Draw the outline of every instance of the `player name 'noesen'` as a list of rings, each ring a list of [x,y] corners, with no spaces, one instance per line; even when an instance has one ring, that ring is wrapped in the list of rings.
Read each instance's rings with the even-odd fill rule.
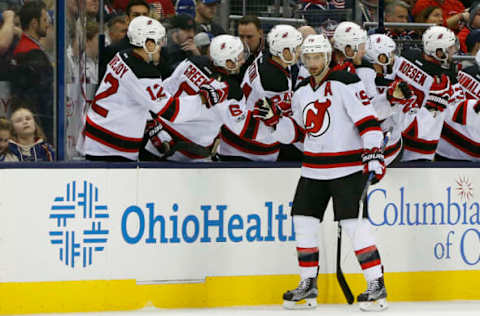
[[[399,71],[414,81],[423,86],[424,85],[427,78],[427,75],[414,65],[404,60],[400,66]]]

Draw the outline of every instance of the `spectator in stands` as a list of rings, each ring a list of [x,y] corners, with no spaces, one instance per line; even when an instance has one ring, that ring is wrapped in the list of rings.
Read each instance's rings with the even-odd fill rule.
[[[467,37],[470,32],[476,29],[480,29],[480,1],[476,1],[470,8],[469,11],[469,15],[466,26],[459,32],[458,37],[460,43],[460,47],[462,52],[467,53],[466,40]]]
[[[301,3],[301,11],[302,15],[306,20],[308,25],[314,26],[316,27],[322,24],[326,19],[332,19],[338,22],[346,19],[347,9],[343,14],[341,11],[337,11],[331,12],[331,10],[337,10],[346,9],[347,5],[345,0],[300,0],[297,2]]]
[[[200,52],[194,42],[195,30],[196,24],[193,18],[188,15],[176,15],[171,20],[172,29],[170,31],[170,37],[168,41],[168,45],[166,51],[168,61],[172,70],[181,62],[187,58],[195,55],[199,56]]]
[[[407,23],[409,16],[409,5],[405,2],[401,0],[394,0],[386,2],[385,9],[385,22],[402,23]],[[388,27],[386,35],[394,39],[414,39],[418,37],[413,30],[406,30],[402,27]]]
[[[126,21],[126,17],[125,15],[122,15],[111,18],[107,24],[108,30],[106,42],[108,39],[108,45],[114,45],[120,42],[126,36],[128,28],[128,25]]]
[[[98,83],[98,42],[99,28],[98,24],[95,20],[87,21],[86,30],[86,44],[85,48],[86,56],[86,84],[94,84]]]
[[[9,143],[9,150],[17,157],[19,161],[53,161],[55,158],[54,149],[46,140],[45,135],[35,119],[32,111],[24,107],[19,107],[12,113],[11,118],[13,129],[12,138]]]
[[[147,2],[151,4],[152,14],[155,19],[162,21],[175,15],[175,10],[173,5],[172,0],[147,0]]]
[[[86,0],[86,10],[87,18],[92,19],[96,19],[99,11],[99,0]]]
[[[460,0],[418,0],[415,4],[412,10],[413,16],[417,16],[421,12],[427,8],[433,6],[442,8],[443,21],[445,26],[455,31],[459,30],[459,24],[463,21],[468,21],[468,15],[465,11],[465,8],[463,4]]]
[[[225,30],[218,24],[212,21],[216,15],[218,4],[221,0],[197,0],[196,5],[196,11],[195,20],[197,24],[197,32],[204,32],[211,33],[214,37],[222,34],[226,34]]]
[[[47,35],[47,30],[49,26],[49,20],[45,5],[43,2],[32,1],[25,4],[19,12],[23,34],[14,51],[14,55],[17,65],[22,66],[24,71],[17,75],[23,79],[12,82],[12,94],[24,99],[29,105],[35,105],[41,124],[44,128],[48,138],[53,140],[54,130],[54,122],[53,111],[54,97],[53,93],[54,75],[53,68],[47,55],[39,44],[39,40]]]
[[[196,11],[196,5],[195,7],[196,0],[177,0],[175,6],[176,15],[177,14],[186,14],[195,17]]]
[[[209,48],[211,41],[210,35],[208,33],[203,32],[196,34],[194,37],[194,42],[195,46],[199,49],[201,55],[205,56],[209,56]]]
[[[2,12],[3,23],[0,23],[0,56],[6,53],[11,46],[14,40],[15,36],[20,37],[22,33],[21,29],[15,26],[15,13],[10,10],[6,10]]]
[[[416,15],[415,16],[415,22],[420,23],[432,23],[441,26],[443,26],[443,15],[442,8],[437,6],[431,6],[426,8],[420,12]]]
[[[12,125],[10,121],[6,118],[4,117],[0,117],[0,162],[11,162],[18,161],[18,159],[15,155],[10,152],[9,147],[9,140],[11,137]]]
[[[117,52],[130,48],[130,43],[126,34],[122,39],[115,44],[110,45],[104,48],[100,57],[99,60],[100,65],[99,66],[101,71],[100,78],[103,78],[108,62],[114,57]],[[144,0],[130,0],[126,8],[127,17],[126,18],[127,26],[135,17],[140,16],[149,16],[150,12],[150,8],[148,3]]]
[[[465,41],[468,54],[468,55],[472,56],[476,56],[477,53],[480,49],[480,29],[478,29],[471,31],[467,36],[466,41]],[[461,69],[464,69],[475,64],[474,61],[467,60],[463,60],[461,64]]]
[[[238,35],[246,47],[248,47],[249,53],[250,53],[245,63],[242,65],[240,73],[242,76],[248,67],[253,63],[255,59],[261,55],[264,49],[265,43],[263,30],[260,21],[258,17],[253,15],[247,15],[238,20]]]

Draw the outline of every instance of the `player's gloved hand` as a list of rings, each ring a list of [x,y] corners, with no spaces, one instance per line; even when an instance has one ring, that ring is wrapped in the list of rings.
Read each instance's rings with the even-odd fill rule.
[[[159,120],[154,112],[150,111],[151,117],[152,115],[152,120],[148,120],[146,126],[145,133],[148,137],[151,142],[160,153],[163,154],[169,151],[170,149],[170,145],[168,142],[164,142],[160,139],[159,134],[163,129],[163,127],[159,121]]]
[[[387,99],[390,103],[393,106],[397,104],[405,104],[412,96],[412,90],[408,83],[398,78],[392,82],[389,86],[386,93]]]
[[[386,172],[386,169],[384,160],[384,156],[381,150],[377,147],[365,150],[362,154],[363,173],[369,175],[372,171],[374,174],[374,178],[372,184],[379,182],[384,176]]]
[[[453,94],[453,92],[449,77],[444,74],[439,78],[434,76],[434,82],[431,87],[428,98],[426,100],[425,107],[430,111],[438,111],[442,112],[446,109]]]
[[[263,98],[258,100],[255,104],[253,112],[253,117],[262,120],[266,126],[274,127],[278,124],[280,117],[280,113],[277,107],[271,105],[267,99]]]
[[[201,85],[199,89],[199,93],[208,109],[213,106],[226,100],[228,93],[229,88],[227,84],[223,82],[213,81],[213,82],[206,84]]]

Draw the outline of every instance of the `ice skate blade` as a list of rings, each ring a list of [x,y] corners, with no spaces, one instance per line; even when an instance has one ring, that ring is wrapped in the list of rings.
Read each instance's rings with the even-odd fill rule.
[[[305,299],[297,302],[293,301],[288,301],[284,300],[283,305],[285,309],[293,310],[302,309],[312,309],[316,308],[317,304],[316,298],[311,298],[313,299]]]
[[[388,305],[386,299],[380,299],[376,301],[362,302],[359,303],[360,310],[367,312],[379,312],[387,309],[388,307]]]

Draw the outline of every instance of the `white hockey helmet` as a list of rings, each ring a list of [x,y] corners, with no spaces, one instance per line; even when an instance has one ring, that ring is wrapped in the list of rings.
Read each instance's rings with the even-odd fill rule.
[[[301,53],[302,61],[308,69],[308,64],[307,59],[305,55],[308,54],[312,54],[319,53],[324,54],[325,60],[324,68],[322,72],[326,72],[328,70],[331,58],[332,48],[330,42],[325,35],[321,34],[314,34],[306,37],[301,47]]]
[[[396,43],[389,37],[383,34],[374,34],[369,36],[367,41],[366,48],[366,53],[365,57],[369,62],[377,64],[384,66],[391,64],[396,48]],[[386,57],[386,61],[382,62],[380,57],[383,55]]]
[[[131,21],[128,27],[127,35],[129,39],[130,44],[137,47],[142,47],[150,56],[158,51],[160,47],[164,45],[166,38],[166,31],[164,27],[161,23],[154,19],[144,16],[138,16]],[[146,46],[147,40],[153,40],[157,46],[153,52],[149,51]]]
[[[302,44],[303,38],[301,33],[292,26],[288,25],[275,25],[272,29],[268,34],[267,39],[270,49],[270,53],[274,56],[280,57],[283,62],[289,65],[296,63],[296,57],[293,58],[293,60],[288,61],[284,58],[283,53],[284,49],[289,49],[292,55],[296,56],[297,52],[297,47]]]
[[[351,22],[341,22],[336,28],[333,37],[333,48],[337,49],[347,56],[345,50],[347,46],[350,46],[356,54],[358,52],[361,45],[366,43],[367,39],[367,32],[361,28],[358,24]]]
[[[441,26],[432,26],[425,31],[422,38],[423,43],[424,47],[424,53],[429,56],[433,57],[444,64],[444,65],[448,63],[448,58],[449,54],[452,55],[458,50],[458,43],[457,39],[452,31],[445,27]],[[443,54],[443,57],[438,57],[436,52],[440,49]]]
[[[218,66],[226,69],[230,71],[234,71],[239,69],[241,65],[242,60],[244,60],[244,47],[243,43],[240,38],[235,36],[229,35],[219,35],[212,39],[210,46],[210,56],[214,64]],[[227,61],[230,60],[235,64],[235,68],[231,69],[227,67]]]

